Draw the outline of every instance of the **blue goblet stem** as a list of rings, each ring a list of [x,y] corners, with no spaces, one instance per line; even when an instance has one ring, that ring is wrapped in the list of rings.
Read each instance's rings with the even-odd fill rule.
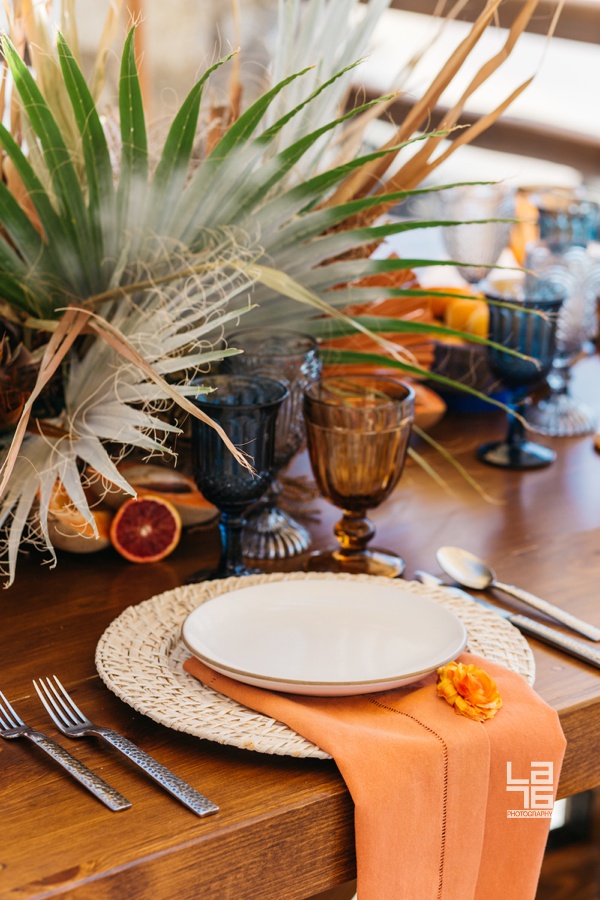
[[[247,574],[248,570],[243,563],[242,540],[243,527],[245,521],[243,515],[222,512],[219,524],[221,540],[221,558],[215,575],[216,579]]]
[[[506,403],[508,415],[507,431],[503,440],[484,444],[477,449],[477,457],[483,462],[498,467],[516,470],[534,469],[544,467],[554,461],[556,454],[551,449],[530,441],[527,436],[526,428],[523,422],[524,410],[527,398],[523,397],[519,400],[513,400]]]
[[[507,402],[508,418],[508,426],[505,440],[509,447],[514,449],[517,453],[527,438],[524,424],[521,417],[523,414],[522,409],[524,405],[524,401],[516,401],[512,400]]]

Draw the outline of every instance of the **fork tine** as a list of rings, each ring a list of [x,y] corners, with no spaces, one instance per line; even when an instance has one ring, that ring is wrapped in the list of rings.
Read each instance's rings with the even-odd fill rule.
[[[47,712],[56,725],[60,729],[69,723],[56,709],[49,696],[46,687],[42,681],[38,684],[34,678],[33,680],[33,684],[39,698]]]
[[[78,719],[70,707],[63,699],[50,679],[46,677],[44,687],[48,699],[54,708],[56,713],[62,718],[67,726],[75,725],[79,724]]]
[[[53,675],[54,682],[55,682],[69,706],[68,710],[73,718],[76,724],[80,724],[75,719],[73,712],[75,712],[80,718],[81,722],[85,723],[89,721],[87,718],[75,703],[56,675]],[[52,684],[51,685],[54,693],[60,701],[58,693]],[[67,709],[66,705],[61,701],[63,708]]]
[[[24,726],[25,724],[23,720],[18,715],[3,693],[0,690],[0,698],[3,702],[2,713],[3,711],[4,716],[8,721],[10,727]]]

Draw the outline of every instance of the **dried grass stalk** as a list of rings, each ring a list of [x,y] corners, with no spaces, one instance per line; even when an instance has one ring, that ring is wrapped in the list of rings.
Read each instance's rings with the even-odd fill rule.
[[[530,79],[519,87],[497,108],[471,125],[466,127],[445,153],[435,159],[431,158],[444,136],[429,139],[421,150],[393,176],[382,184],[383,176],[398,153],[397,149],[390,149],[390,153],[358,170],[345,180],[326,202],[326,206],[334,206],[368,194],[374,189],[379,193],[402,189],[410,189],[418,184],[460,146],[468,143],[497,120],[502,113],[530,83]],[[427,121],[443,92],[458,73],[496,15],[502,0],[489,0],[484,10],[473,24],[467,36],[452,53],[425,93],[415,104],[393,136],[381,149],[394,148],[406,141]],[[509,57],[518,39],[531,19],[540,0],[526,0],[511,26],[502,50],[483,64],[457,102],[446,114],[439,126],[440,131],[450,132],[454,129],[468,99]],[[383,206],[374,208],[344,224],[345,228],[374,221],[387,208]]]

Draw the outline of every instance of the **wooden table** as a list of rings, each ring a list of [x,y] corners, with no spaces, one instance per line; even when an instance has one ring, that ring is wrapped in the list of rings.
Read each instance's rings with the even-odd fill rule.
[[[55,571],[40,567],[37,557],[21,558],[15,585],[0,597],[0,686],[25,720],[52,735],[128,797],[134,806],[121,814],[110,813],[25,741],[0,742],[0,897],[21,900],[59,896],[63,898],[182,900],[289,900],[306,897],[354,877],[352,802],[333,762],[274,757],[217,745],[169,730],[134,712],[104,687],[93,667],[95,646],[104,629],[126,607],[179,584],[189,574],[218,555],[218,534],[213,526],[201,534],[189,534],[165,563],[146,567],[127,564],[112,551],[83,556],[62,555]],[[381,544],[400,549],[407,561],[407,578],[420,568],[437,571],[434,550],[443,543],[461,544],[491,559],[503,580],[515,582],[600,625],[600,457],[590,437],[547,441],[558,450],[558,461],[548,469],[521,474],[488,468],[474,461],[474,449],[481,441],[504,433],[504,417],[494,412],[476,416],[448,415],[433,434],[466,466],[492,499],[483,498],[425,446],[417,447],[446,480],[447,492],[411,462],[393,498],[374,514]],[[532,641],[537,664],[537,690],[559,713],[569,744],[559,787],[563,797],[600,784],[600,672]],[[90,717],[125,734],[219,804],[220,814],[200,821],[116,755],[92,741],[72,742],[56,734],[32,689],[31,678],[56,673]],[[577,366],[576,388],[599,407],[600,361],[591,357]],[[317,547],[328,544],[337,511],[325,506],[320,523],[311,525]]]

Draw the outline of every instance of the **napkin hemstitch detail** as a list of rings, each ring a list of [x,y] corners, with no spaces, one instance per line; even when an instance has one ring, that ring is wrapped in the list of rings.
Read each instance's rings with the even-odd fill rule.
[[[442,900],[446,839],[448,784],[449,756],[448,746],[444,738],[428,725],[413,715],[397,709],[384,703],[372,696],[368,696],[368,701],[379,708],[405,717],[413,721],[437,739],[442,748],[443,772],[442,813],[438,886],[435,900]]]

